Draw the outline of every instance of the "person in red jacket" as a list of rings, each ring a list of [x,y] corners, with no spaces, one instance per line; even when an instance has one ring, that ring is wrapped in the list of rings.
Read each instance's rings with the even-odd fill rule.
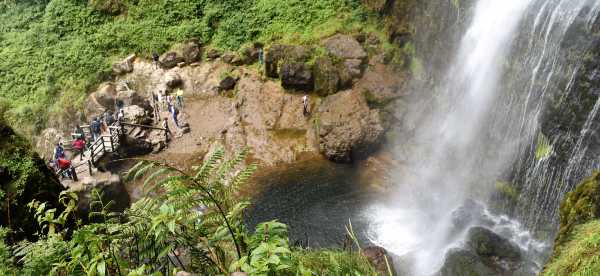
[[[61,172],[62,170],[63,176],[65,176],[71,178],[72,178],[71,173],[71,161],[65,158],[59,158],[57,161],[58,167]]]
[[[73,148],[74,149],[76,153],[80,155],[80,160],[83,160],[85,148],[86,143],[84,139],[80,138],[77,138],[72,144]]]

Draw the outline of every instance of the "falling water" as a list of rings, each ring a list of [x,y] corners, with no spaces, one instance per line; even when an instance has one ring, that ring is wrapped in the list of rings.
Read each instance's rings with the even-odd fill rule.
[[[584,65],[568,61],[561,57],[566,44],[573,44],[573,52],[582,54],[590,47],[589,43],[577,41],[586,35],[570,36],[574,22],[579,22],[583,28],[592,31],[600,10],[600,0],[479,0],[473,8],[472,18],[448,69],[443,78],[434,81],[432,92],[416,91],[418,95],[434,95],[426,100],[414,101],[422,113],[409,149],[397,152],[408,164],[396,175],[397,189],[389,198],[372,205],[368,212],[374,213],[370,235],[374,243],[382,245],[410,265],[410,275],[430,275],[438,271],[449,248],[459,246],[464,238],[464,232],[454,233],[453,211],[470,198],[486,203],[497,180],[512,180],[522,191],[519,205],[513,213],[520,221],[499,216],[485,208],[484,214],[494,221],[491,228],[514,241],[535,261],[539,261],[534,255],[549,245],[535,241],[526,229],[535,229],[540,214],[553,216],[559,200],[572,186],[574,179],[580,178],[598,159],[587,157],[591,137],[598,126],[598,100],[592,108],[584,110],[588,116],[581,128],[579,137],[569,150],[566,165],[559,166],[550,164],[551,156],[534,155],[541,134],[548,135],[552,149],[558,140],[552,133],[543,133],[541,125],[545,115],[544,105],[547,101],[569,93],[578,93],[574,89],[577,73]]]

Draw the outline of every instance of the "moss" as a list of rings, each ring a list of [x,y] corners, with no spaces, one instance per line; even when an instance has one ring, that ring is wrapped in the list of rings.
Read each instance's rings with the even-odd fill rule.
[[[513,202],[517,202],[518,199],[520,194],[518,190],[510,183],[502,181],[497,181],[495,185],[496,191],[500,193],[503,197],[504,198],[508,199]]]
[[[575,227],[571,233],[564,237],[565,241],[562,245],[562,249],[560,253],[555,256],[546,266],[544,270],[540,275],[544,276],[575,275],[600,275],[600,220],[594,220],[592,221]]]
[[[553,152],[553,148],[550,142],[546,136],[542,133],[541,132],[538,136],[536,145],[535,156],[537,160],[542,160],[547,158],[551,156]]]
[[[582,224],[594,219],[600,218],[600,171],[596,171],[589,177],[579,184],[575,190],[567,194],[560,207],[560,227],[558,235],[555,242],[555,256],[559,255],[564,243],[568,241],[570,235],[575,226]]]
[[[350,252],[338,250],[292,250],[293,258],[291,258],[297,262],[295,265],[299,268],[299,272],[308,271],[312,271],[314,275],[377,275],[377,273],[365,257],[356,252]]]

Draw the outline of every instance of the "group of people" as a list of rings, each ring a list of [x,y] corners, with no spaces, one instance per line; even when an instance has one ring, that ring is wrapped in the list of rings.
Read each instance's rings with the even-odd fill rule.
[[[177,128],[180,128],[179,119],[179,110],[183,108],[184,105],[183,90],[178,88],[171,92],[173,93],[169,93],[166,91],[158,91],[158,93],[153,93],[152,97],[153,107],[155,113],[155,117],[157,122],[162,120],[160,115],[162,111],[168,111],[173,120],[173,122]],[[168,117],[163,117],[161,125],[166,131],[166,132],[172,136],[172,134],[168,126]]]
[[[72,167],[72,163],[66,156],[65,150],[62,142],[58,142],[54,150],[52,158],[51,157],[49,161],[49,165],[56,173],[60,172],[62,177],[67,177],[72,179],[76,178],[74,171]]]

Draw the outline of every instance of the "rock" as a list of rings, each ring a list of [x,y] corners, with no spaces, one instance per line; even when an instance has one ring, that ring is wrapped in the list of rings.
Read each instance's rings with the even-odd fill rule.
[[[484,217],[484,206],[478,202],[471,199],[467,199],[463,204],[453,211],[451,215],[452,227],[452,233],[457,234],[467,229],[468,225],[482,221]]]
[[[377,12],[382,13],[389,4],[394,2],[391,0],[364,0],[362,1],[365,6],[370,9]]]
[[[281,61],[294,62],[305,62],[309,59],[311,54],[309,49],[303,46],[293,45],[283,45],[277,44],[272,46],[265,51],[265,72],[267,77],[271,77],[275,78],[279,77],[279,68]]]
[[[356,39],[349,35],[337,34],[325,40],[323,44],[329,53],[336,57],[340,59],[355,59],[363,61],[367,58],[367,54],[360,44]]]
[[[136,56],[134,53],[123,60],[119,62],[114,63],[112,66],[113,73],[117,75],[120,75],[132,72],[134,68],[133,67],[133,61],[135,60]]]
[[[383,137],[385,131],[383,127],[379,112],[376,110],[370,110],[363,96],[358,91],[348,90],[327,97],[318,109],[318,115],[320,119],[319,130],[321,152],[325,154],[330,160],[337,162],[350,162],[354,159],[359,159],[364,157],[374,150],[380,143]]]
[[[449,250],[446,254],[444,263],[441,269],[437,275],[442,276],[455,276],[459,275],[463,276],[481,276],[498,275],[498,273],[491,268],[485,265],[479,257],[472,251],[464,249],[455,248]]]
[[[258,47],[260,47],[260,45],[254,45],[252,46],[243,48],[240,52],[240,58],[242,59],[242,63],[245,64],[252,64],[257,62],[258,60],[259,54]]]
[[[137,124],[147,124],[151,123],[151,122],[150,118],[146,116],[146,112],[145,109],[139,106],[135,105],[129,105],[131,106],[126,106],[123,108],[124,116],[124,121],[128,123]]]
[[[63,133],[58,130],[54,128],[48,128],[43,130],[37,139],[36,147],[37,151],[41,153],[44,157],[49,158],[52,156],[54,149],[56,145],[59,141],[64,141]]]
[[[0,190],[4,192],[0,209],[0,226],[9,228],[7,213],[11,214],[10,225],[12,231],[11,236],[14,242],[27,238],[33,239],[37,237],[36,233],[41,230],[35,217],[27,206],[34,199],[40,202],[47,202],[47,208],[57,208],[56,213],[60,214],[64,209],[63,205],[59,203],[59,194],[65,189],[61,184],[56,176],[46,165],[47,161],[40,158],[26,139],[14,132],[12,128],[0,121],[0,155],[2,159],[0,166]],[[74,225],[69,221],[65,227],[71,227]]]
[[[369,246],[371,247],[364,248],[361,252],[362,255],[366,257],[369,262],[379,273],[379,275],[388,275],[388,270],[387,265],[389,263],[391,269],[392,264],[392,260],[388,259],[387,263],[386,262],[387,253],[385,249],[381,247],[375,246]]]
[[[213,48],[211,49],[210,49],[206,52],[206,56],[207,58],[212,60],[216,59],[220,57],[222,53],[218,50]]]
[[[219,90],[221,91],[225,91],[230,90],[234,88],[237,82],[237,78],[235,78],[232,76],[226,76],[226,77],[222,79],[219,85]]]
[[[185,43],[181,46],[180,51],[181,51],[181,55],[186,63],[189,64],[196,62],[200,60],[202,55],[201,50],[200,43],[199,45],[198,41],[193,40]]]
[[[389,39],[390,43],[394,44],[400,48],[404,47],[407,43],[411,41],[411,34],[407,32],[398,32],[396,31],[391,34]]]
[[[127,135],[123,140],[123,145],[119,149],[119,153],[123,156],[131,157],[132,156],[139,156],[148,154],[154,151],[154,147],[151,142],[148,141],[142,138],[144,137],[139,137]]]
[[[345,68],[352,78],[359,78],[362,74],[363,71],[362,66],[362,61],[358,59],[348,59],[343,62],[344,69]]]
[[[477,226],[469,229],[467,239],[467,246],[473,249],[476,254],[483,258],[494,259],[498,258],[504,261],[517,262],[521,260],[521,252],[518,246],[507,239],[497,234],[486,228]]]
[[[92,93],[92,96],[96,101],[98,103],[107,109],[113,109],[115,104],[115,99],[117,94],[116,87],[113,83],[103,83],[105,84],[101,84],[99,88],[96,92]]]
[[[320,57],[316,59],[314,67],[314,90],[321,96],[326,96],[337,92],[340,81],[340,79],[338,71],[329,57]]]
[[[129,90],[125,91],[119,91],[116,97],[116,100],[121,102],[126,106],[135,105],[145,107],[146,109],[150,107],[149,103],[146,101],[148,100],[141,96],[136,91],[132,90]]]
[[[226,53],[221,57],[223,61],[224,62],[228,64],[233,64],[234,62],[234,60],[238,59],[237,55],[235,53],[229,52],[227,53]]]
[[[244,272],[234,272],[229,275],[231,276],[248,276],[248,274]]]
[[[507,239],[486,228],[477,226],[469,229],[464,248],[455,248],[448,251],[444,264],[439,272],[439,276],[464,275],[530,275],[526,272],[535,264],[529,263],[522,259],[522,253],[519,247]]]
[[[96,188],[101,195],[103,203],[106,204],[111,201],[114,202],[110,207],[108,211],[111,212],[121,212],[128,208],[130,204],[130,198],[123,184],[119,175],[108,172],[106,173],[97,173],[92,176],[87,176],[82,179],[83,190],[78,191],[78,196],[79,200],[78,205],[79,216],[86,221],[90,212],[100,210],[90,210],[90,203],[95,199],[95,195],[91,192]]]
[[[181,76],[177,73],[172,71],[169,71],[162,77],[158,86],[158,90],[165,91],[169,90],[170,89],[175,88],[183,84],[183,80]]]
[[[186,60],[176,52],[172,51],[173,52],[168,52],[162,55],[159,60],[162,67],[166,69],[170,69],[176,67],[178,63],[183,62]]]
[[[311,69],[305,63],[295,62],[290,63],[285,63],[281,66],[281,70],[280,74],[281,76],[282,86],[287,89],[291,89],[305,91],[309,91],[313,89],[313,81]]]

